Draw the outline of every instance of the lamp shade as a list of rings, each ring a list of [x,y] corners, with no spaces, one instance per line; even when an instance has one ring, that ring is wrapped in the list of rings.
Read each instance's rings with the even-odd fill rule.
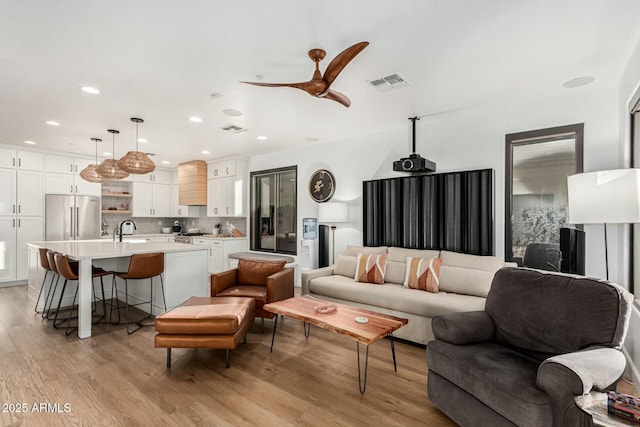
[[[592,172],[573,175],[568,177],[568,189],[569,223],[576,224],[600,224],[633,223],[640,222],[640,169],[619,169],[613,170]]]
[[[347,203],[341,203],[336,202],[332,203],[320,203],[318,206],[318,221],[322,223],[343,223],[349,221],[349,211]]]

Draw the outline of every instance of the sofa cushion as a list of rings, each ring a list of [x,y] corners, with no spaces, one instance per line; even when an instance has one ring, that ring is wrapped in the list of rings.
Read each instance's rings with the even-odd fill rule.
[[[403,284],[405,288],[417,289],[429,292],[436,293],[438,292],[440,269],[443,260],[439,258],[433,258],[427,259],[421,258],[407,257],[406,268],[406,275]]]
[[[426,317],[431,317],[452,312],[484,310],[485,299],[480,297],[441,292],[435,294],[413,289],[408,289],[398,284],[385,283],[381,285],[355,282],[352,278],[337,275],[317,277],[310,281],[308,287],[310,293],[347,301],[375,306]]]
[[[446,251],[441,251],[440,257],[444,260],[441,268],[439,289],[443,291],[486,297],[489,291],[495,272],[504,266],[504,261],[498,257],[469,255]]]
[[[339,255],[335,263],[334,270],[334,274],[352,278],[355,277],[355,273],[357,264],[357,257],[355,256]]]
[[[384,276],[386,268],[386,262],[387,254],[374,255],[372,254],[358,254],[356,270],[354,280],[361,282],[380,284],[384,283]]]
[[[385,246],[376,247],[372,247],[356,246],[348,245],[346,249],[343,253],[343,255],[353,256],[357,256],[359,252],[360,253],[373,254],[379,255],[377,254],[386,254],[388,248]]]
[[[497,412],[517,425],[538,426],[553,426],[551,403],[547,394],[536,388],[536,376],[539,362],[513,350],[496,343],[487,343],[459,346],[441,341],[431,341],[427,348],[427,362],[429,369],[460,387]]]
[[[283,270],[286,262],[284,260],[280,261],[270,261],[246,259],[240,259],[238,265],[238,277],[237,281],[239,285],[257,285],[266,286],[268,276]]]
[[[620,347],[625,337],[633,296],[618,285],[590,278],[518,268],[503,268],[496,273],[487,301],[486,311],[492,318],[496,326],[496,337],[499,341],[528,351],[539,359],[543,359],[550,355],[560,354],[577,351],[592,346]]]
[[[402,284],[404,281],[406,273],[406,259],[401,262],[397,261],[392,261],[387,258],[387,265],[384,279],[385,283],[389,283]]]

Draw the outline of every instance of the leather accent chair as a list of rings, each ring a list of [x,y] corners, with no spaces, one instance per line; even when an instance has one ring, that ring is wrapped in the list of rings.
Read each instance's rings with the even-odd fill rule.
[[[245,259],[241,259],[238,264],[238,268],[211,275],[210,279],[211,291],[211,297],[249,297],[255,299],[255,317],[261,318],[261,331],[264,332],[264,318],[273,319],[276,315],[263,309],[264,304],[294,297],[294,268],[285,268],[285,261],[272,261]]]
[[[451,313],[433,318],[432,327],[436,339],[427,345],[428,391],[430,400],[460,426],[593,426],[592,417],[577,407],[573,398],[594,391],[614,390],[625,369],[626,361],[621,349],[627,330],[634,296],[618,285],[597,279],[519,268],[503,268],[495,274],[483,311]]]

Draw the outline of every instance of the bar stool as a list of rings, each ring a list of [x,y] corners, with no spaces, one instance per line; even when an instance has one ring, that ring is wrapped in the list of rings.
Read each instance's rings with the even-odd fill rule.
[[[153,278],[159,275],[161,283],[161,288],[165,313],[167,310],[162,273],[164,272],[164,253],[150,253],[146,254],[132,254],[127,272],[112,272],[114,275],[112,285],[112,295],[115,288],[118,314],[118,324],[120,324],[120,307],[116,282],[116,277],[123,279],[125,283],[125,303],[126,329],[128,334],[131,334],[144,326],[153,326],[153,324],[144,324],[141,322],[153,316]],[[130,331],[129,306],[128,280],[137,279],[150,279],[150,300],[131,305],[136,306],[148,303],[150,304],[149,314],[135,322],[139,326]],[[113,310],[113,304],[110,313],[110,317]]]
[[[55,252],[50,250],[46,250],[46,256],[48,265],[53,275],[51,285],[48,290],[45,301],[42,313],[42,318],[45,319],[50,320],[51,306],[53,303],[54,298],[57,288],[60,277],[57,268],[55,261]],[[55,285],[53,281],[55,277]]]
[[[55,279],[56,273],[54,273],[49,265],[46,248],[39,248],[39,259],[41,267],[45,270],[45,274],[43,280],[36,304],[33,311],[37,313],[38,307],[45,285],[48,276],[51,272],[51,282],[47,294],[47,299],[51,288],[53,285],[53,280]],[[46,298],[43,307],[43,313],[46,306]]]
[[[67,283],[70,280],[78,281],[78,269],[70,263],[67,256],[59,253],[55,253],[54,258],[56,268],[59,275],[65,279],[63,285],[57,307],[53,323],[54,328],[58,328],[59,324],[57,321],[60,310],[61,303],[64,296]],[[103,277],[112,273],[96,267],[92,267],[92,289],[94,296],[94,304],[95,302],[95,290],[93,287],[93,279],[100,276],[101,285],[103,309],[102,319],[106,313],[106,301],[104,291]],[[73,317],[72,316],[78,292],[78,286],[76,286],[73,302],[69,310],[69,315],[67,318],[67,326],[65,332],[68,336],[71,330],[70,325],[70,321]]]

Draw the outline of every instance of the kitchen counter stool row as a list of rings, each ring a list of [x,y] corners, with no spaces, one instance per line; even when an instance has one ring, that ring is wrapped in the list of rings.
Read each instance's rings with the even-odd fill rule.
[[[146,254],[135,254],[131,256],[128,270],[125,272],[107,271],[99,267],[92,266],[92,283],[93,301],[92,314],[94,318],[93,322],[100,322],[105,320],[107,313],[107,303],[104,290],[104,277],[112,275],[112,296],[115,296],[115,308],[113,298],[109,303],[109,318],[107,322],[114,324],[126,324],[127,333],[130,334],[144,326],[149,326],[141,322],[152,316],[150,314],[135,322],[138,326],[134,329],[130,329],[129,304],[128,279],[151,279],[150,300],[131,305],[136,306],[149,303],[150,308],[148,313],[152,313],[153,289],[153,278],[159,275],[165,312],[166,304],[162,274],[164,270],[164,253],[148,253]],[[78,292],[78,262],[69,260],[68,256],[43,248],[39,248],[39,262],[45,273],[35,308],[36,313],[45,287],[47,290],[41,315],[42,319],[52,320],[52,326],[57,329],[66,322],[65,334],[68,336],[78,326],[72,326],[70,321],[78,317],[73,315],[76,308],[76,300]],[[76,288],[71,306],[61,307],[67,286],[70,281],[76,281]],[[121,308],[116,283],[116,277],[121,278],[125,284],[125,305]],[[98,312],[94,278],[100,278],[100,284],[102,313]],[[120,312],[123,307],[125,311],[125,319],[122,323]],[[112,322],[112,312],[117,310],[117,320]],[[61,279],[65,280],[59,293],[58,286]],[[49,278],[49,287],[45,286]],[[57,303],[54,302],[58,293]]]

